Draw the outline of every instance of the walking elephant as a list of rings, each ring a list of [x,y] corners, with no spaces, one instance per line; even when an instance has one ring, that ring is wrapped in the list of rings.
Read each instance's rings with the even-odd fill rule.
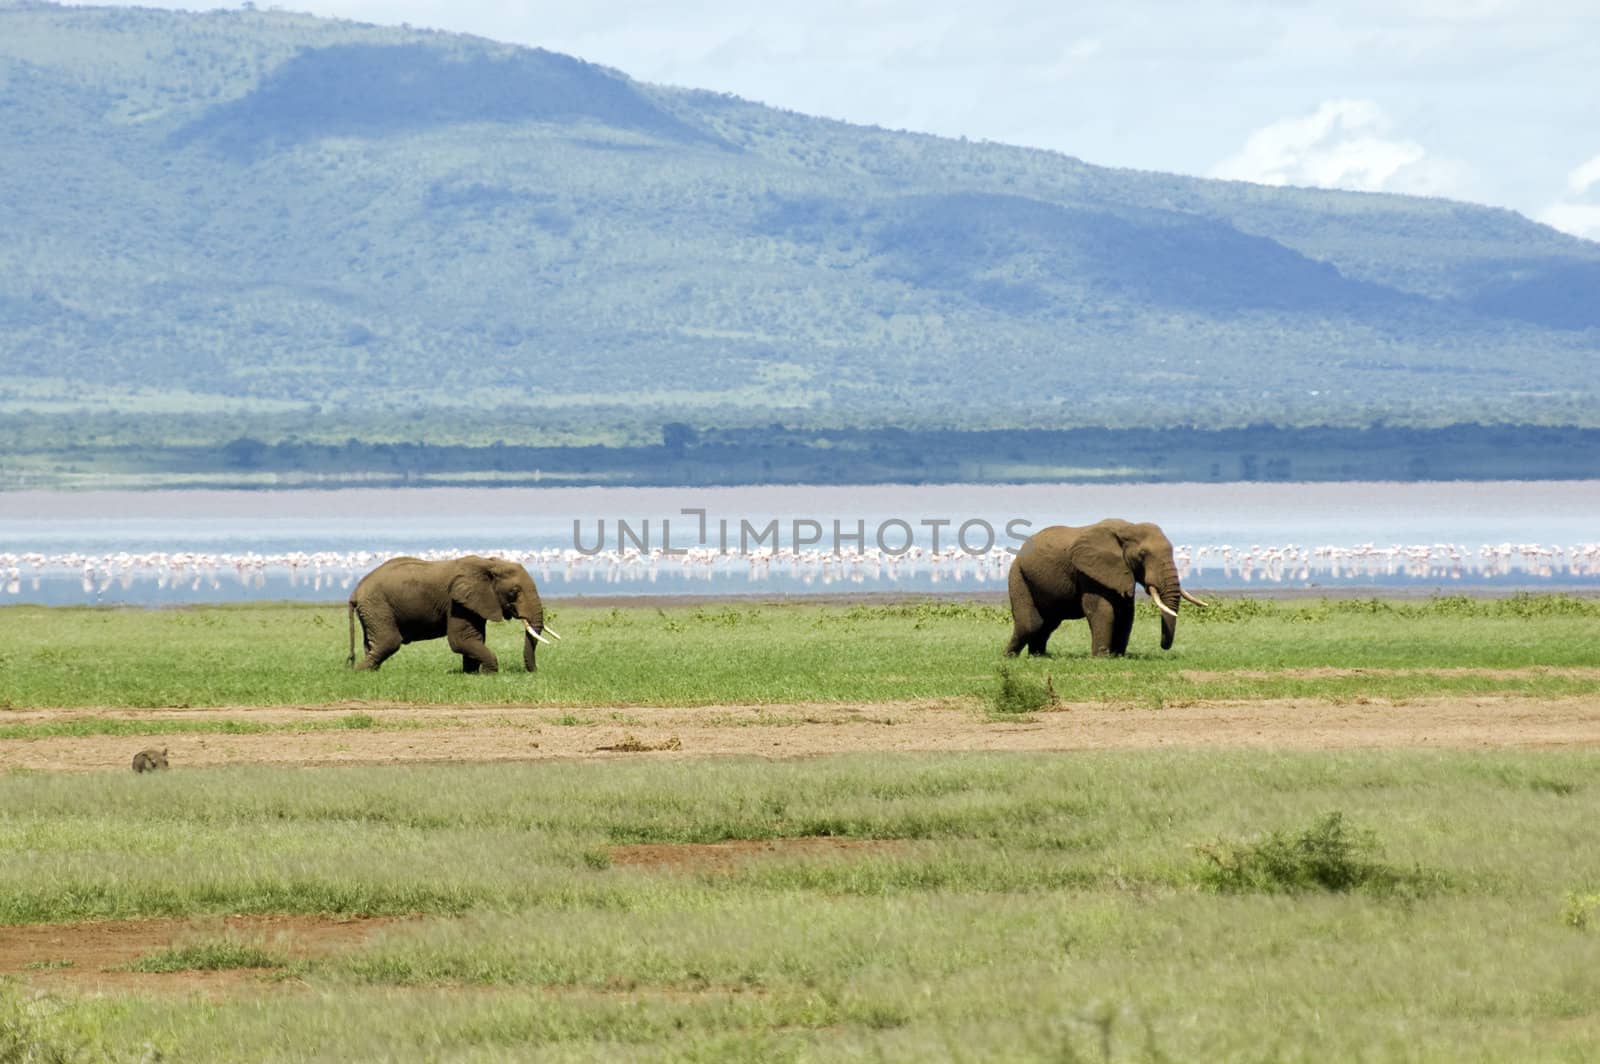
[[[349,599],[350,655],[347,663],[358,669],[376,669],[405,643],[445,636],[452,651],[460,653],[465,673],[498,672],[498,660],[484,640],[487,620],[520,618],[524,625],[524,668],[535,671],[536,642],[548,644],[561,636],[545,627],[543,606],[532,577],[522,565],[499,558],[471,555],[448,560],[426,561],[413,557],[395,557],[380,565],[360,580]],[[358,663],[355,656],[354,624],[360,618],[365,655]]]
[[[1015,629],[1004,653],[1015,657],[1025,645],[1031,655],[1045,655],[1048,639],[1063,620],[1087,618],[1093,656],[1121,656],[1126,652],[1133,624],[1136,584],[1143,585],[1161,612],[1161,648],[1172,647],[1181,600],[1203,608],[1206,604],[1181,588],[1171,542],[1156,524],[1107,519],[1086,527],[1052,526],[1040,530],[1023,544],[1011,566],[1007,584]]]

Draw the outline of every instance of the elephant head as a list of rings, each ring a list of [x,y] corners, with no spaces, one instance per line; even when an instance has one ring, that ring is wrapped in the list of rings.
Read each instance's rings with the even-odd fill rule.
[[[1172,544],[1157,524],[1107,520],[1084,529],[1070,550],[1069,559],[1073,567],[1097,583],[1125,595],[1133,595],[1136,584],[1143,585],[1160,611],[1162,625],[1161,648],[1170,649],[1174,639],[1181,600],[1186,600],[1203,608],[1206,604],[1181,588]]]
[[[499,558],[486,558],[473,555],[457,559],[457,570],[449,581],[449,594],[453,603],[487,620],[520,618],[524,624],[524,664],[528,671],[536,671],[536,641],[547,643],[542,602],[532,577],[522,565]],[[551,630],[548,635],[561,638]]]

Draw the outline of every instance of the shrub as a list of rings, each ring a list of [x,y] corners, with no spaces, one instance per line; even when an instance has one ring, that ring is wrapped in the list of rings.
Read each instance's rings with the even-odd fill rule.
[[[1348,829],[1340,811],[1329,812],[1299,834],[1275,831],[1253,841],[1218,840],[1194,847],[1204,860],[1198,878],[1211,889],[1228,893],[1291,893],[1315,890],[1338,892],[1364,889],[1388,892],[1407,884],[1419,886],[1429,878],[1419,872],[1408,876],[1389,866],[1367,859],[1379,849],[1373,832]]]
[[[1001,666],[998,671],[1000,684],[991,701],[991,711],[996,716],[1013,717],[1055,707],[1061,702],[1055,691],[1050,676],[1046,675],[1043,683],[1020,673],[1009,666]]]
[[[1568,925],[1580,930],[1586,930],[1600,923],[1600,893],[1581,893],[1572,892],[1567,895],[1565,908],[1563,914],[1563,921]]]

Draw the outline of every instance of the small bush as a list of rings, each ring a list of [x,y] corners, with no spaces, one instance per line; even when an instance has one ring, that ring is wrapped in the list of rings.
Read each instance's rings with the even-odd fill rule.
[[[1576,929],[1585,930],[1600,924],[1600,893],[1582,893],[1572,892],[1567,895],[1565,908],[1563,914],[1563,922]]]
[[[996,716],[1013,717],[1052,708],[1059,705],[1060,699],[1054,690],[1051,678],[1047,674],[1043,683],[1018,672],[1009,666],[1001,666],[998,671],[1000,684],[991,701],[991,711]]]
[[[1257,840],[1241,842],[1221,839],[1194,847],[1205,860],[1198,877],[1208,888],[1227,893],[1292,893],[1316,890],[1340,892],[1362,889],[1390,892],[1406,884],[1420,885],[1428,878],[1419,873],[1410,876],[1367,858],[1379,850],[1373,832],[1348,829],[1340,811],[1332,811],[1298,834],[1275,831]]]

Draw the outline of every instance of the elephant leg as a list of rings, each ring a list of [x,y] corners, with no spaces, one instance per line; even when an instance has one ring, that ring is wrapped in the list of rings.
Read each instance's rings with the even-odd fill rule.
[[[1005,657],[1017,656],[1025,645],[1032,654],[1042,653],[1044,641],[1049,636],[1045,628],[1045,622],[1030,597],[1013,593],[1012,608],[1014,627],[1013,634],[1005,649]]]
[[[482,619],[470,617],[462,614],[452,613],[447,622],[447,637],[450,648],[462,656],[463,671],[469,673],[494,673],[498,671],[497,658],[487,646],[485,638],[485,625]]]
[[[1112,655],[1116,619],[1116,605],[1112,600],[1093,592],[1082,595],[1082,607],[1091,632],[1091,655],[1096,657]]]
[[[1122,656],[1126,653],[1134,621],[1134,600],[1130,597],[1117,599],[1114,603],[1114,618],[1110,643],[1110,652],[1112,656]]]
[[[403,645],[403,637],[390,618],[374,614],[370,617],[358,607],[357,614],[362,624],[364,656],[355,666],[355,670],[376,670]]]
[[[1029,655],[1035,657],[1048,657],[1047,642],[1060,623],[1059,619],[1047,619],[1042,622],[1042,626],[1032,634],[1028,641]]]

